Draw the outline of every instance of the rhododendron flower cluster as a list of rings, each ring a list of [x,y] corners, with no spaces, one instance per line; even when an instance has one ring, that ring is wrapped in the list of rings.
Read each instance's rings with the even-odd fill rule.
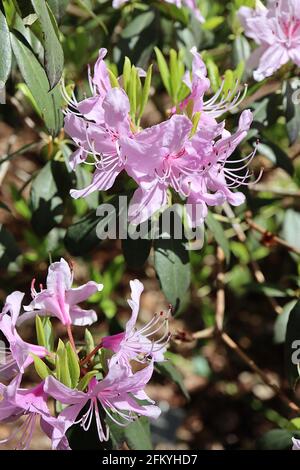
[[[17,449],[28,449],[36,426],[39,422],[42,430],[51,440],[53,449],[62,450],[70,450],[69,429],[77,425],[87,432],[94,425],[100,442],[108,441],[110,437],[110,429],[105,417],[117,426],[124,427],[137,420],[140,415],[155,419],[160,415],[160,410],[145,392],[145,388],[152,376],[155,362],[165,361],[164,356],[170,336],[168,326],[170,312],[157,314],[144,327],[136,328],[143,285],[137,280],[131,281],[131,297],[128,301],[132,313],[124,332],[103,338],[91,352],[85,347],[76,346],[72,333],[71,324],[88,325],[97,321],[96,311],[82,309],[76,304],[83,301],[96,292],[101,290],[103,286],[92,281],[80,287],[72,287],[73,271],[65,260],[61,260],[50,265],[47,278],[47,287],[37,293],[32,282],[32,292],[33,300],[29,306],[22,306],[24,294],[20,292],[14,292],[8,296],[0,316],[0,331],[8,341],[4,364],[0,364],[0,421],[20,421],[11,435],[4,439],[0,443],[14,442]],[[49,335],[50,317],[56,317],[66,329],[70,341],[64,344],[60,339],[56,349],[54,344],[45,340]],[[20,336],[17,328],[32,316],[36,317],[38,345],[26,343]],[[33,363],[42,381],[33,388],[26,388],[22,386],[24,374]],[[53,399],[63,405],[62,409],[53,414],[50,403]],[[107,352],[104,356],[99,352],[102,348]],[[132,367],[134,363],[140,367]]]
[[[198,20],[198,21],[203,22],[204,20],[197,5],[197,0],[161,0],[162,2],[172,4],[174,5],[178,8],[187,7],[195,16]],[[113,0],[113,7],[115,8],[119,8],[126,3],[128,3],[128,0]]]
[[[248,167],[255,155],[255,151],[240,159],[233,159],[233,153],[247,135],[252,122],[252,112],[246,109],[241,115],[237,132],[231,133],[225,129],[225,121],[217,121],[224,113],[234,110],[240,103],[244,96],[237,86],[223,94],[224,83],[213,97],[207,100],[205,95],[210,88],[206,67],[199,53],[193,47],[193,64],[191,72],[187,71],[182,79],[189,91],[188,95],[177,107],[172,109],[170,118],[160,124],[144,129],[132,121],[130,101],[122,85],[122,76],[112,85],[109,72],[104,60],[106,49],[101,49],[93,73],[89,72],[89,79],[92,96],[78,102],[74,94],[68,100],[69,106],[65,112],[65,130],[72,138],[78,148],[70,158],[70,164],[73,169],[79,164],[83,163],[95,166],[92,182],[85,189],[71,191],[71,195],[75,198],[85,197],[96,190],[105,191],[111,188],[120,172],[125,171],[139,185],[129,205],[129,220],[136,225],[145,221],[158,211],[167,206],[169,190],[173,190],[182,200],[187,199],[187,216],[190,226],[195,227],[203,224],[208,211],[207,206],[219,206],[226,202],[236,206],[242,204],[245,198],[243,193],[233,191],[250,183],[252,175]],[[140,77],[146,74],[139,70]]]
[[[268,0],[266,8],[260,1],[255,10],[244,6],[239,11],[239,17],[245,30],[245,34],[256,42],[259,46],[252,54],[249,60],[248,64],[254,71],[254,76],[255,80],[260,81],[270,76],[282,66],[291,61],[298,66],[300,66],[300,4],[298,0]]]

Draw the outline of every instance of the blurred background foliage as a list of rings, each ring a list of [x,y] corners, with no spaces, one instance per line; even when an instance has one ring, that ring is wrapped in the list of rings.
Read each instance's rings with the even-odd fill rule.
[[[286,328],[300,293],[300,236],[300,110],[291,98],[300,83],[294,66],[287,65],[274,76],[258,84],[254,82],[245,64],[253,46],[243,35],[236,13],[241,6],[254,6],[255,0],[199,0],[199,6],[206,21],[202,26],[188,11],[156,1],[132,1],[119,10],[113,9],[110,0],[48,0],[48,6],[39,1],[3,0],[0,12],[1,36],[0,80],[6,83],[6,104],[0,106],[0,198],[0,246],[1,300],[14,289],[29,291],[30,283],[36,272],[46,273],[50,255],[53,260],[65,255],[77,264],[78,280],[90,278],[104,283],[104,291],[89,299],[99,313],[99,322],[93,329],[96,336],[108,331],[117,332],[128,314],[126,303],[128,280],[137,277],[145,282],[146,290],[142,307],[144,318],[172,303],[177,311],[171,328],[174,335],[169,354],[171,365],[157,371],[156,384],[152,391],[164,411],[163,417],[153,430],[155,446],[178,448],[251,448],[290,447],[290,435],[300,427],[299,420],[268,384],[218,339],[194,339],[191,333],[214,326],[218,271],[217,247],[221,247],[225,257],[223,265],[226,300],[224,327],[245,352],[252,357],[269,378],[295,400],[289,379],[296,372],[284,367],[284,352],[300,332],[299,315],[295,316],[287,339]],[[250,108],[254,113],[254,124],[246,140],[236,153],[236,157],[250,153],[259,138],[258,153],[254,163],[254,172],[264,167],[264,175],[258,184],[246,189],[247,204],[236,209],[222,208],[208,217],[202,249],[186,251],[182,243],[173,241],[100,241],[96,233],[99,220],[95,212],[100,202],[107,201],[117,204],[116,196],[132,192],[132,184],[122,174],[109,193],[94,193],[84,200],[72,200],[68,190],[86,186],[92,177],[87,168],[78,168],[75,174],[69,170],[68,159],[74,147],[62,130],[64,101],[58,83],[63,74],[69,92],[75,87],[79,99],[87,92],[87,64],[94,64],[100,47],[106,47],[111,70],[114,75],[121,75],[125,56],[135,65],[147,69],[153,64],[150,98],[141,120],[142,126],[155,124],[166,118],[168,109],[180,101],[182,70],[191,65],[190,49],[194,46],[200,50],[206,63],[213,92],[225,79],[224,91],[232,89],[237,81],[249,83],[247,95],[239,109]],[[239,112],[225,116],[229,129],[236,128]],[[277,242],[272,234],[278,235],[289,247]]]

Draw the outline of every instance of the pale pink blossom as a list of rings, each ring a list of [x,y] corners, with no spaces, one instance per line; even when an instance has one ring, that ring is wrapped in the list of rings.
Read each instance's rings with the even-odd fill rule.
[[[25,369],[33,363],[33,358],[32,354],[42,358],[49,354],[47,350],[43,347],[25,342],[18,333],[16,329],[16,325],[19,315],[24,294],[17,291],[7,297],[4,307],[0,316],[0,331],[5,337],[10,347],[0,348],[1,357],[0,370],[0,380],[8,380],[18,373],[24,373]]]
[[[248,65],[254,70],[254,76],[255,80],[260,81],[270,76],[285,64],[291,61],[300,67],[300,5],[299,0],[269,0],[266,8],[261,4],[255,9],[243,7],[239,10],[239,18],[245,30],[245,34],[256,42],[259,46],[250,57]]]
[[[205,95],[210,89],[210,81],[207,76],[207,68],[196,48],[194,46],[190,51],[193,57],[192,66],[192,70],[186,72],[183,78],[183,81],[190,91],[190,93],[186,99],[179,105],[180,109],[184,111],[187,107],[192,110],[192,114],[197,112],[201,113],[200,118],[203,126],[213,126],[216,124],[215,119],[220,117],[226,113],[235,109],[236,109],[243,100],[247,92],[247,86],[245,86],[243,91],[239,89],[239,84],[237,81],[234,87],[225,94],[223,92],[225,82],[223,81],[218,91],[209,99],[205,99]]]
[[[7,386],[0,383],[0,421],[11,422],[17,421],[20,417],[26,417],[20,425],[16,427],[9,437],[0,441],[0,445],[16,439],[18,442],[16,450],[25,450],[29,448],[37,422],[39,421],[41,428],[48,437],[52,438],[53,430],[56,429],[56,435],[60,435],[60,448],[66,448],[64,435],[62,434],[63,428],[63,423],[51,415],[47,405],[47,396],[43,388],[43,382],[31,389],[24,389],[20,387],[22,375],[20,374]]]
[[[19,318],[18,324],[36,315],[45,316],[52,316],[56,317],[61,321],[63,325],[74,325],[83,326],[90,325],[97,320],[97,313],[93,310],[84,310],[77,304],[84,301],[97,292],[103,290],[103,285],[95,282],[91,281],[79,287],[72,288],[73,280],[73,274],[68,263],[63,258],[58,262],[54,262],[49,266],[46,284],[46,288],[41,287],[41,289],[38,293],[35,288],[35,279],[33,280],[31,289],[33,300],[28,306],[24,307],[25,312]]]
[[[155,419],[160,415],[160,410],[147,395],[144,390],[152,375],[153,371],[153,365],[151,362],[146,368],[129,376],[127,370],[117,365],[113,365],[104,379],[99,382],[95,379],[91,379],[87,392],[71,389],[67,387],[51,376],[47,377],[44,388],[48,395],[68,406],[61,412],[58,418],[60,423],[64,425],[64,435],[72,425],[77,424],[81,426],[84,431],[88,431],[94,418],[95,418],[98,437],[100,442],[109,440],[109,429],[103,421],[103,412],[114,422],[121,427],[126,426],[136,420],[139,415],[146,416]],[[62,435],[60,430],[54,430],[52,437],[53,448],[58,448],[61,444]],[[137,400],[143,400],[148,404],[138,404]]]
[[[131,293],[131,298],[128,302],[132,310],[132,315],[126,325],[125,332],[102,338],[102,347],[112,350],[115,354],[110,360],[110,366],[118,364],[127,369],[130,375],[131,369],[130,361],[134,360],[138,362],[145,363],[151,359],[156,362],[164,361],[164,355],[170,336],[168,325],[169,314],[160,313],[155,315],[145,326],[139,329],[136,326],[138,315],[140,308],[140,297],[144,288],[142,283],[138,280],[130,281]],[[160,334],[160,338],[155,341],[155,335]]]
[[[112,187],[118,175],[124,170],[138,183],[140,175],[145,176],[146,170],[137,160],[134,148],[128,155],[124,142],[134,139],[129,113],[130,105],[128,97],[122,88],[112,88],[110,82],[107,68],[104,61],[106,50],[100,48],[98,60],[95,64],[93,77],[90,72],[90,85],[92,96],[78,103],[73,93],[71,100],[66,96],[69,101],[69,106],[65,113],[65,129],[78,147],[70,158],[70,164],[72,169],[82,162],[95,168],[91,184],[81,190],[72,190],[71,194],[74,199],[85,197],[97,190],[107,190]],[[140,75],[144,74],[143,70],[139,70]]]
[[[142,152],[147,155],[147,145],[151,150],[151,159],[145,163],[148,170],[148,177],[140,179],[140,188],[136,190],[129,208],[129,217],[132,223],[137,224],[142,223],[167,204],[167,191],[170,186],[183,198],[188,198],[188,202],[191,206],[188,212],[189,223],[194,227],[203,222],[207,214],[207,205],[213,206],[220,205],[227,201],[231,204],[238,205],[244,202],[244,195],[240,193],[233,193],[232,189],[250,184],[251,173],[248,167],[254,156],[256,151],[239,160],[229,160],[236,148],[246,136],[252,121],[252,112],[244,111],[241,116],[238,131],[232,135],[214,121],[208,128],[203,128],[201,123],[197,132],[190,138],[192,125],[187,117],[180,115],[175,115],[169,120],[145,130],[136,136],[136,141],[143,143]],[[244,170],[243,175],[239,173]]]

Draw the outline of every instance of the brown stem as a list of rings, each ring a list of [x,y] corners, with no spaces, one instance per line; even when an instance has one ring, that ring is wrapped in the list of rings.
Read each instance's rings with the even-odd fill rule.
[[[284,240],[260,226],[255,222],[253,221],[251,212],[247,212],[246,215],[246,221],[250,228],[256,231],[262,235],[263,237],[263,242],[270,244],[279,245],[284,247],[289,251],[294,253],[295,254],[300,255],[300,250],[296,247],[291,245]]]
[[[77,355],[76,348],[74,338],[72,332],[71,325],[67,325],[67,332],[69,339],[71,345],[73,349],[76,353]]]
[[[228,218],[232,220],[232,226],[235,231],[238,238],[240,242],[244,244],[247,239],[244,231],[240,223],[235,222],[235,215],[230,206],[226,202],[223,207],[225,213]],[[266,280],[264,275],[260,268],[258,263],[254,260],[250,260],[250,264],[256,281],[260,284],[264,284]],[[282,308],[273,297],[267,296],[267,298],[275,312],[278,314],[281,314],[283,310]]]
[[[102,346],[102,342],[101,342],[80,362],[80,365],[81,367],[88,363],[97,353],[101,348]]]
[[[269,386],[290,409],[295,412],[299,412],[300,410],[299,406],[296,403],[289,399],[287,395],[279,388],[277,384],[273,383],[265,372],[259,368],[256,364],[239,346],[235,341],[224,332],[222,332],[220,336],[224,343],[241,358],[243,362],[244,362]]]

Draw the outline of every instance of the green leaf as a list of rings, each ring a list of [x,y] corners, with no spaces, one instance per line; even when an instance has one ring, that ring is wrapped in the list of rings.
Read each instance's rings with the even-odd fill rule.
[[[68,367],[70,374],[71,383],[71,387],[74,388],[77,386],[79,378],[80,378],[80,369],[78,357],[76,353],[70,343],[69,341],[66,345],[66,349],[68,360]]]
[[[11,42],[13,50],[18,66],[25,81],[35,101],[39,107],[40,114],[50,134],[55,135],[58,133],[62,126],[63,119],[62,118],[61,106],[63,100],[58,87],[57,87],[49,93],[49,84],[47,76],[41,65],[22,37],[16,32],[11,34]]]
[[[270,160],[274,165],[279,167],[285,170],[289,175],[293,176],[294,172],[294,168],[292,163],[287,153],[283,150],[277,145],[269,141],[266,143],[260,143],[256,146],[259,153],[260,153]]]
[[[85,331],[85,348],[86,354],[89,354],[95,347],[95,345],[93,336],[90,331],[86,328]]]
[[[187,399],[191,398],[190,397],[184,383],[182,374],[178,371],[174,364],[169,360],[166,360],[168,361],[158,363],[156,364],[156,368],[160,374],[161,374],[169,379],[179,387],[179,388]]]
[[[65,13],[65,12],[70,0],[48,0],[48,2],[49,6],[57,19],[58,20],[60,20],[62,18]]]
[[[154,242],[154,248],[155,252],[154,259],[155,269],[160,281],[161,287],[167,299],[172,305],[177,312],[182,305],[191,281],[191,276],[189,254],[183,234],[177,240],[172,230],[162,235],[167,238],[160,238]],[[181,222],[180,216],[178,221],[174,220],[174,225],[178,227]]]
[[[138,15],[123,29],[122,34],[122,38],[131,40],[135,36],[139,36],[145,29],[149,27],[154,20],[155,16],[155,14],[153,10],[149,10]]]
[[[128,235],[127,239],[122,240],[122,248],[125,260],[128,266],[133,269],[139,268],[143,267],[147,260],[149,256],[152,245],[152,241],[147,239],[140,238],[136,240],[131,239],[129,235]]]
[[[37,356],[33,354],[31,354],[33,358],[34,362],[34,366],[37,373],[42,380],[45,380],[49,375],[53,375],[51,371],[43,361]]]
[[[6,269],[9,267],[10,263],[14,263],[21,252],[13,235],[0,223],[0,268]]]
[[[130,113],[133,120],[135,119],[136,112],[137,108],[137,69],[133,66],[132,66],[130,78],[129,89],[129,93],[128,95],[130,103]]]
[[[46,71],[50,86],[50,89],[53,89],[59,81],[62,75],[64,63],[64,57],[62,48],[58,36],[58,30],[55,19],[52,14],[51,10],[49,9],[45,0],[31,0],[35,11],[38,16],[42,29],[44,41],[44,52],[45,50],[44,59],[45,71]]]
[[[99,222],[99,217],[98,219],[96,215],[96,211],[91,211],[88,215],[84,217],[74,224],[68,227],[64,241],[65,247],[69,251],[71,255],[75,256],[84,255],[88,253],[99,245],[100,241],[98,237],[97,238],[96,228]]]
[[[229,242],[225,234],[222,224],[217,220],[215,218],[211,212],[208,212],[205,222],[219,246],[221,247],[225,255],[225,256],[227,263],[229,263],[230,257],[230,249]]]
[[[35,318],[35,322],[36,330],[38,345],[46,347],[46,339],[44,330],[42,322],[40,317],[37,315]]]
[[[32,211],[32,216],[31,223],[36,233],[41,236],[45,235],[53,228],[60,224],[63,218],[63,214],[65,209],[64,202],[67,197],[72,186],[72,182],[73,174],[68,173],[65,163],[53,160],[46,163],[33,181],[30,194],[30,207]]]
[[[290,80],[283,83],[283,93],[284,97],[283,101],[283,105],[285,113],[287,129],[290,143],[291,145],[296,142],[300,134],[300,108],[299,103],[295,103],[295,100],[293,99],[294,93],[298,90],[300,86],[300,82],[299,78],[295,78]]]
[[[251,49],[250,45],[248,41],[243,35],[238,35],[235,39],[233,43],[233,51],[234,67],[238,67],[241,62],[246,63],[251,53]]]
[[[282,236],[290,245],[300,249],[300,239],[299,235],[300,231],[300,212],[296,211],[292,209],[287,209],[285,212],[283,225]],[[290,254],[297,259],[299,259],[298,255]]]
[[[277,345],[278,344],[284,343],[286,335],[287,327],[288,322],[291,311],[295,306],[297,302],[295,299],[284,306],[282,312],[276,319],[274,327],[274,341]]]
[[[129,84],[130,84],[131,68],[131,64],[130,59],[126,56],[124,60],[123,69],[123,77],[122,75],[123,81],[123,86],[126,93],[128,94]]]
[[[0,9],[0,42],[1,46],[0,63],[0,91],[4,86],[10,73],[11,67],[12,55],[10,39],[10,35],[8,25],[5,16]]]
[[[154,49],[156,54],[157,61],[161,77],[164,85],[169,95],[172,96],[170,80],[170,72],[166,61],[162,53],[159,48],[155,47]]]
[[[86,374],[79,382],[78,387],[77,385],[78,390],[84,391],[87,388],[89,383],[92,379],[94,377],[98,374],[98,371],[96,370],[92,371],[90,371],[86,373]]]
[[[113,72],[112,70],[108,69],[109,76],[111,85],[113,88],[119,88],[120,85],[119,84],[118,80],[116,76]]]
[[[111,420],[108,418],[106,418],[107,425],[109,426],[111,438],[113,442],[115,447],[120,447],[124,441],[128,446],[132,450],[152,450],[153,448],[151,438],[149,422],[148,418],[144,417],[140,417],[139,419],[125,427],[121,427],[117,425]]]
[[[215,94],[218,90],[220,86],[221,81],[219,71],[217,66],[213,60],[213,59],[209,57],[206,62],[206,64],[208,72],[208,76],[210,80],[212,89]]]
[[[300,301],[298,301],[291,311],[289,316],[286,333],[285,342],[285,359],[286,369],[289,380],[292,387],[294,387],[299,378],[298,364],[296,362],[300,362],[298,358],[300,355],[296,352],[300,350]]]
[[[68,354],[65,346],[63,342],[59,339],[58,348],[57,347],[56,358],[56,369],[57,379],[66,386],[71,388],[72,384],[71,379],[68,362]]]
[[[286,430],[282,429],[275,429],[268,432],[258,440],[257,445],[258,450],[287,450],[292,448],[292,437],[300,437],[300,433]]]
[[[148,102],[151,85],[152,73],[153,64],[152,66],[152,63],[148,69],[143,88],[142,94],[141,101],[138,118],[140,119],[143,115],[145,108]]]

